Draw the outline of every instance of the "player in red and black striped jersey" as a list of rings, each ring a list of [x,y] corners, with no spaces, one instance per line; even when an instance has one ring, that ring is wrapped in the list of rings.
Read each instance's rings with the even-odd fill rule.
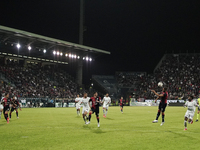
[[[9,122],[9,120],[8,113],[10,109],[9,106],[9,95],[10,94],[6,93],[4,98],[3,99],[1,103],[2,103],[4,107],[3,110],[4,116],[8,124]]]
[[[100,127],[99,118],[99,107],[101,102],[101,98],[97,96],[99,95],[97,94],[99,93],[95,92],[93,97],[91,97],[89,101],[89,105],[91,109],[89,113],[89,120],[88,124],[90,124],[91,116],[95,111],[97,121],[98,123],[98,127]]]
[[[158,122],[158,118],[159,118],[161,111],[162,113],[162,120],[161,127],[164,123],[164,119],[165,115],[164,113],[167,105],[167,101],[168,95],[167,88],[163,88],[162,93],[160,94],[156,93],[155,90],[152,90],[153,93],[158,96],[161,100],[158,108],[158,112],[155,120],[151,122],[156,123]]]
[[[119,103],[120,108],[122,113],[123,113],[123,108],[125,101],[125,99],[124,101],[122,96],[121,98],[118,103]]]
[[[14,110],[16,111],[16,115],[19,120],[18,113],[18,106],[21,111],[21,109],[20,104],[14,95],[11,101],[11,105],[10,118],[11,120],[11,115]]]

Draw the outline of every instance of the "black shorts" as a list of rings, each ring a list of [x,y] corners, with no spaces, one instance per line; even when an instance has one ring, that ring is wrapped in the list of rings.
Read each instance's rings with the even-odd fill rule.
[[[121,105],[119,106],[123,108],[123,105]]]
[[[161,112],[165,112],[165,111],[167,104],[167,103],[162,104],[164,103],[160,103],[159,105],[159,109]]]
[[[3,110],[4,115],[5,113],[5,112],[10,110],[10,107],[9,106],[5,106]]]
[[[97,116],[99,115],[99,108],[97,107],[98,108],[93,108],[92,106],[91,110],[94,114],[94,111]]]
[[[13,111],[18,109],[18,107],[14,107],[16,108],[12,107],[11,110],[12,113]]]

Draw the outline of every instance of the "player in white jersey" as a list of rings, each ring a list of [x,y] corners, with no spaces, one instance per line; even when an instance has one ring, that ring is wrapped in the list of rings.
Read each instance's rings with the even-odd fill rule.
[[[78,97],[80,96],[78,94],[76,100],[75,98],[76,105],[77,115],[81,116],[80,115],[80,109],[81,105],[80,105],[82,98]]]
[[[109,106],[109,105],[111,102],[111,98],[110,98],[108,93],[105,94],[107,95],[103,98],[102,103],[103,101],[103,117],[106,118],[107,113]]]
[[[2,97],[2,99],[0,101],[0,118],[1,120],[1,115],[3,111],[3,107],[4,108],[2,104],[3,101],[2,101],[4,97]]]
[[[84,122],[85,122],[86,125],[87,123],[86,119],[87,120],[88,120],[88,116],[87,115],[89,111],[90,106],[89,108],[89,102],[90,98],[88,96],[87,98],[87,93],[84,93],[84,97],[81,99],[81,103],[79,104],[83,104],[82,114]]]
[[[185,118],[184,123],[185,129],[183,130],[187,130],[187,120],[189,124],[192,124],[193,122],[193,118],[195,113],[195,109],[197,109],[194,107],[198,106],[195,100],[193,100],[193,96],[189,96],[188,100],[185,104],[184,107],[188,107],[188,109],[185,114]]]

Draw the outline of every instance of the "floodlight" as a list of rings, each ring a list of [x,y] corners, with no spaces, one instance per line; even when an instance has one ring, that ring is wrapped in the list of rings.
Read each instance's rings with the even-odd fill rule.
[[[56,53],[56,51],[53,51],[54,56]]]
[[[60,54],[58,50],[57,53],[58,56]]]
[[[61,56],[64,54],[61,52],[60,55]]]
[[[43,53],[46,53],[46,49],[45,50],[44,48]]]
[[[28,50],[30,51],[31,50],[31,46],[28,46]]]
[[[18,43],[17,46],[18,49],[22,46]]]

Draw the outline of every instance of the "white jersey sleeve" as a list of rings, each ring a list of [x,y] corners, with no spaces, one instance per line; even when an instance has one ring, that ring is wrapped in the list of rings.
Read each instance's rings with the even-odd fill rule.
[[[82,100],[82,98],[78,97],[80,98],[76,98],[75,101],[78,105],[80,105]]]
[[[187,108],[188,105],[188,101],[186,101],[185,105]]]

